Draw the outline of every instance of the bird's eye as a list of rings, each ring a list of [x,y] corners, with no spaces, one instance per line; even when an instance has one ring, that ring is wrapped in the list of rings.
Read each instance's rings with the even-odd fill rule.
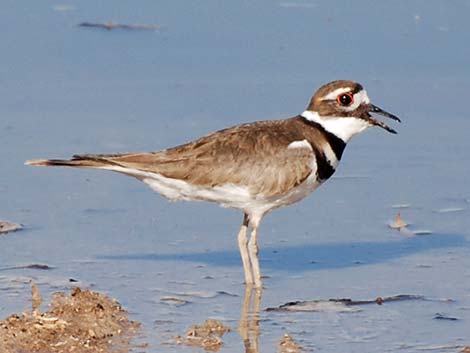
[[[354,102],[354,98],[352,94],[350,93],[343,93],[337,96],[337,102],[342,106],[349,106]]]

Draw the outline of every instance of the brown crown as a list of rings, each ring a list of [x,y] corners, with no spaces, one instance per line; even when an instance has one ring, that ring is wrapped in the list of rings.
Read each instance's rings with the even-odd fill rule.
[[[332,101],[323,100],[325,96],[339,88],[350,88],[350,92],[354,94],[360,92],[364,88],[358,83],[353,81],[345,80],[336,80],[338,81],[333,81],[324,85],[317,90],[311,100],[306,110],[312,111],[316,111],[319,115],[324,116],[354,116],[354,112],[347,112],[343,110],[339,109],[336,100]],[[361,107],[357,108],[361,110]]]

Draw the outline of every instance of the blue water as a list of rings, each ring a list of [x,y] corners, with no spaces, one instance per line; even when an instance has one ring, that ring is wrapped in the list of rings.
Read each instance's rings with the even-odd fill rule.
[[[469,1],[353,1],[261,1],[257,2],[185,1],[113,1],[23,2],[3,1],[0,12],[2,43],[0,74],[0,218],[24,224],[26,230],[0,237],[0,264],[2,268],[42,262],[55,267],[54,271],[12,270],[0,271],[0,313],[2,318],[28,307],[28,279],[35,279],[44,295],[70,287],[69,277],[118,299],[143,326],[150,352],[191,351],[180,346],[161,346],[166,339],[209,317],[218,317],[235,329],[225,337],[222,352],[240,352],[245,348],[236,330],[243,293],[243,275],[235,239],[243,215],[210,204],[170,203],[133,179],[99,171],[35,168],[22,165],[29,158],[66,158],[75,153],[149,151],[179,144],[223,127],[254,120],[288,117],[302,112],[315,89],[333,79],[352,79],[362,82],[374,104],[403,118],[396,137],[376,128],[355,138],[348,146],[336,176],[303,202],[268,215],[260,227],[261,267],[266,278],[262,309],[294,300],[345,297],[359,299],[405,293],[452,299],[456,302],[399,303],[365,308],[359,313],[262,314],[260,352],[275,351],[276,343],[286,331],[305,346],[323,352],[415,352],[424,347],[469,344],[470,300],[470,185],[468,95],[470,91]],[[81,22],[109,22],[163,25],[161,32],[87,29],[76,26]],[[433,233],[409,238],[385,226],[399,211],[412,229],[427,229]],[[167,293],[177,293],[200,290],[211,298],[193,296],[189,305],[174,308],[159,301]],[[432,320],[437,311],[459,317],[457,322]],[[56,5],[70,5],[69,11],[58,11]],[[238,296],[214,295],[219,291],[229,292]],[[393,208],[398,204],[409,204],[405,209]]]

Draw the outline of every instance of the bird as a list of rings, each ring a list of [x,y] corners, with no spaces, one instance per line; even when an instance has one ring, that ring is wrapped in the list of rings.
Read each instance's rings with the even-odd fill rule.
[[[205,201],[214,202],[224,207],[240,210],[243,214],[243,221],[237,237],[247,287],[262,288],[262,282],[259,262],[258,227],[263,217],[271,211],[300,201],[331,177],[337,168],[347,144],[352,137],[375,125],[393,134],[398,133],[382,121],[371,115],[376,113],[401,123],[398,117],[372,104],[366,91],[360,83],[348,80],[336,80],[321,86],[313,95],[306,109],[298,115],[286,119],[255,121],[220,130],[179,146],[153,152],[108,154],[78,154],[67,160],[55,159],[28,160],[24,164],[38,166],[60,166],[109,170],[131,176],[143,182],[171,201]]]

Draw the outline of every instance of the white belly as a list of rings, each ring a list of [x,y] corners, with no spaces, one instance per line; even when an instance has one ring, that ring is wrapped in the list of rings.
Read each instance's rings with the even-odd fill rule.
[[[305,181],[296,187],[283,194],[272,196],[255,195],[251,194],[248,187],[240,186],[232,184],[227,184],[210,188],[206,187],[192,185],[182,180],[174,179],[165,177],[159,174],[116,166],[102,167],[102,169],[111,170],[136,177],[167,198],[172,201],[182,200],[187,201],[204,201],[215,202],[224,207],[239,209],[245,213],[255,216],[261,216],[274,209],[288,205],[299,201],[304,198],[316,189],[321,183],[317,181],[315,171],[313,171]]]

